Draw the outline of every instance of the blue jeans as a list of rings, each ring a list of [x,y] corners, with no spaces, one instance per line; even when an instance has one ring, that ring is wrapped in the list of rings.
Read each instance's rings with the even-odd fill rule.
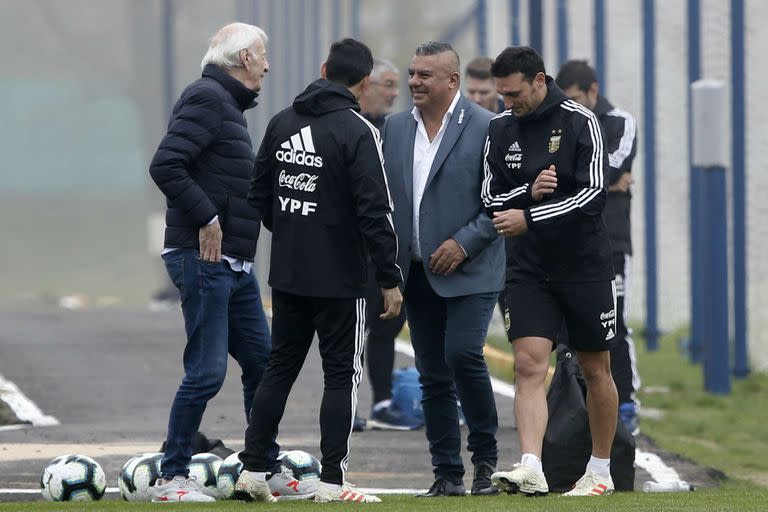
[[[199,251],[192,249],[178,249],[163,255],[168,274],[180,293],[187,337],[183,358],[184,376],[176,394],[171,408],[162,473],[164,478],[188,474],[187,466],[192,454],[192,440],[198,430],[208,401],[216,395],[225,380],[229,353],[241,366],[245,413],[248,418],[254,394],[266,367],[271,349],[271,339],[261,300],[258,284],[253,274],[233,271],[226,261],[211,263],[199,259]],[[273,463],[270,468],[279,468],[277,444],[273,441],[269,454]]]
[[[422,405],[435,478],[444,478],[459,484],[465,472],[460,454],[461,442],[456,396],[460,399],[469,431],[468,446],[473,464],[485,462],[496,466],[498,455],[495,435],[498,425],[496,405],[482,348],[498,293],[486,293],[444,298],[436,294],[429,283],[422,264],[412,263],[404,293],[406,310],[420,383],[423,391]]]

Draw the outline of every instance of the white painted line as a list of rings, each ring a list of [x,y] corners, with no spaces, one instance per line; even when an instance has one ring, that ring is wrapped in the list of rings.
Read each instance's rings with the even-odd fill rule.
[[[14,425],[10,425],[0,426],[0,432],[19,430],[30,428],[33,426],[29,424],[12,424]]]
[[[412,495],[427,492],[427,489],[420,489],[398,488],[389,489],[385,488],[357,488],[358,491],[364,494],[385,495],[392,495],[397,494]]]
[[[676,470],[665,464],[663,460],[656,454],[648,452],[644,452],[638,449],[636,451],[635,464],[649,473],[656,482],[680,481],[680,476]]]
[[[61,423],[54,417],[45,415],[36,404],[26,397],[14,383],[6,379],[0,373],[0,399],[7,403],[19,420],[31,423],[34,426],[47,426],[58,425]]]

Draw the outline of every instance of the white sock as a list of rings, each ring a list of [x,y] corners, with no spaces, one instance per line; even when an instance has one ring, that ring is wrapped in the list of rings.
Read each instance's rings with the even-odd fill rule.
[[[521,460],[521,464],[528,466],[535,470],[539,473],[543,473],[542,463],[539,457],[534,454],[528,453],[523,453]]]
[[[591,471],[603,477],[610,477],[610,459],[604,459],[598,458],[591,456],[589,461],[587,465],[587,471]]]
[[[377,403],[373,405],[372,410],[374,412],[378,412],[378,411],[389,407],[391,403],[391,400],[387,399],[389,400],[384,400]]]

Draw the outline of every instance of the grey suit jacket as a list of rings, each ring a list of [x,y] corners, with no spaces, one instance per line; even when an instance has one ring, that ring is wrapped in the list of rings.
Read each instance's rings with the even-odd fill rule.
[[[463,96],[459,100],[447,127],[430,171],[420,206],[419,225],[419,243],[426,273],[433,290],[442,297],[455,297],[479,293],[498,292],[504,287],[505,257],[503,243],[483,209],[481,201],[481,186],[483,178],[483,153],[489,121],[494,115]],[[392,115],[387,120],[383,133],[385,168],[394,205],[394,222],[399,244],[398,262],[406,280],[412,259],[413,217],[413,152],[417,124],[410,111]],[[448,238],[454,238],[467,252],[468,258],[453,272],[445,277],[429,272],[429,256]]]

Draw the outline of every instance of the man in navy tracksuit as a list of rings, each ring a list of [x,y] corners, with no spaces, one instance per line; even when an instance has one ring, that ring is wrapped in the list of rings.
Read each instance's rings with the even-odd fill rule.
[[[569,344],[576,354],[587,384],[587,403],[592,439],[592,454],[584,475],[565,496],[592,496],[610,494],[614,488],[609,469],[611,448],[617,420],[617,393],[610,371],[609,351],[615,339],[616,303],[609,240],[602,214],[606,198],[604,139],[599,121],[591,111],[566,97],[545,72],[543,61],[536,51],[527,47],[506,48],[496,59],[491,70],[508,110],[491,120],[485,151],[486,174],[482,195],[487,214],[493,218],[498,234],[507,237],[507,278],[504,313],[508,336],[516,353],[516,417],[523,457],[512,471],[494,473],[491,481],[502,490],[533,495],[549,493],[540,458],[548,414],[544,383],[551,351],[564,321],[569,333]]]
[[[638,432],[637,415],[639,403],[634,396],[641,383],[636,364],[635,347],[626,324],[632,251],[630,217],[631,185],[633,181],[631,172],[632,164],[637,149],[636,124],[632,115],[622,109],[615,107],[604,97],[600,95],[595,71],[584,61],[572,60],[565,63],[559,71],[556,82],[567,96],[593,111],[600,121],[605,135],[606,143],[605,148],[609,165],[608,190],[604,215],[611,243],[617,295],[616,342],[611,352],[611,369],[619,396],[619,416],[629,432],[634,434]]]
[[[361,360],[365,336],[367,263],[369,254],[385,301],[381,319],[394,318],[400,313],[402,273],[396,263],[397,241],[391,218],[392,205],[384,172],[379,131],[359,114],[358,96],[368,86],[373,60],[370,50],[357,40],[347,39],[334,43],[321,71],[324,78],[315,81],[295,99],[293,105],[277,114],[269,123],[256,162],[248,200],[263,216],[265,226],[272,231],[272,260],[269,282],[273,290],[273,348],[265,374],[254,398],[251,417],[240,458],[245,467],[235,489],[261,501],[273,501],[265,476],[269,459],[269,446],[281,420],[289,392],[299,373],[316,332],[324,371],[324,387],[320,414],[322,471],[314,501],[380,502],[377,497],[357,492],[347,486],[345,476],[349,455],[349,443],[357,401],[357,388],[362,375]]]

